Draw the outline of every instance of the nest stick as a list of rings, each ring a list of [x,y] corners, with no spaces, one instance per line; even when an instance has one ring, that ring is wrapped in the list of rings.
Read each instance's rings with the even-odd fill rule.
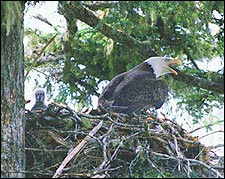
[[[62,173],[62,171],[67,164],[78,152],[84,145],[86,143],[90,140],[92,136],[96,134],[97,132],[101,127],[103,123],[103,121],[100,121],[98,125],[93,128],[90,132],[76,147],[68,154],[59,167],[56,171],[53,177],[51,178],[57,178],[60,173]]]

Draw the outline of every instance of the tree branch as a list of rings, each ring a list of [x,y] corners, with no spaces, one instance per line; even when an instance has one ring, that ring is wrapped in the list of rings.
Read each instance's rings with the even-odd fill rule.
[[[97,30],[101,33],[109,38],[113,39],[113,40],[122,44],[127,48],[129,48],[135,50],[141,55],[145,58],[149,58],[151,56],[158,56],[158,54],[152,49],[151,44],[149,41],[140,41],[126,34],[126,33],[113,28],[103,22],[102,21],[101,19],[94,15],[94,13],[79,2],[74,1],[69,4],[68,3],[60,2],[60,4],[64,7],[60,10],[62,10],[63,15],[68,17],[69,18],[76,18],[84,22]],[[179,71],[179,73],[177,76],[173,76],[176,80],[185,82],[185,83],[215,92],[220,94],[224,94],[224,87],[222,83],[218,83],[206,80],[206,79],[201,78],[190,75]],[[187,54],[192,62],[194,66],[198,69],[197,65],[195,65],[195,64],[189,53]]]
[[[151,56],[157,56],[157,54],[151,47],[149,42],[142,42],[130,36],[123,32],[113,28],[106,24],[102,22],[102,20],[93,14],[93,12],[82,5],[78,2],[74,1],[69,5],[65,3],[60,2],[61,4],[64,8],[64,15],[67,16],[76,18],[84,22],[92,27],[96,29],[101,33],[109,38],[113,39],[114,41],[119,42],[125,46],[126,48],[130,48],[135,50],[140,54],[144,56],[144,58],[148,58]]]
[[[198,66],[195,62],[187,48],[188,47],[183,46],[184,53],[187,55],[187,59],[190,60],[194,67],[198,70],[200,70]]]
[[[103,10],[107,8],[110,8],[114,6],[122,3],[126,4],[129,2],[127,1],[90,1],[92,2],[88,1],[84,1],[83,3],[82,1],[82,4],[92,10],[99,10],[99,9]]]
[[[207,80],[199,77],[193,76],[189,74],[187,74],[176,69],[176,70],[178,73],[178,75],[172,75],[175,80],[182,81],[188,84],[195,86],[212,91],[213,92],[219,93],[220,94],[224,94],[224,85],[223,83],[219,83]]]

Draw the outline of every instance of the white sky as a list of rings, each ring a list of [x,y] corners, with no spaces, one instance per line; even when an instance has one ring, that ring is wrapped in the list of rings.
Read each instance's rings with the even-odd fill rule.
[[[59,15],[57,12],[57,6],[58,2],[56,1],[45,1],[42,5],[38,5],[38,4],[34,7],[30,7],[26,13],[24,19],[24,24],[26,28],[30,28],[35,29],[35,28],[47,33],[53,33],[54,29],[50,26],[32,17],[34,15],[41,15],[45,18],[47,18],[49,22],[56,26],[57,25],[58,25],[62,28],[58,28],[61,32],[65,32],[66,30],[66,22],[63,16]],[[32,78],[28,81],[25,82],[25,98],[26,100],[31,99],[33,99],[33,95],[32,91],[35,85],[34,80],[34,78],[37,78],[40,84],[44,84],[44,75],[40,74],[39,73],[40,77],[37,77],[37,73],[36,72],[32,72],[31,74]],[[201,62],[196,62],[202,70],[203,69],[207,69],[211,71],[214,71],[220,69],[224,66],[224,62],[222,62],[218,60],[213,60],[209,62],[211,63]],[[220,144],[225,142],[224,141],[223,133],[217,133],[204,138],[202,141],[205,145],[214,145],[220,143]],[[215,109],[212,113],[221,119],[224,119],[224,108],[221,110]],[[224,130],[224,123],[221,124],[214,127],[214,130]],[[193,134],[201,136],[205,134],[205,130],[200,130]],[[32,109],[30,108],[34,105],[33,101],[27,105],[26,106],[27,109]],[[96,107],[97,103],[97,97],[95,97],[94,100],[94,107]],[[184,127],[186,125],[184,121],[178,121],[179,124],[183,123]],[[206,120],[211,116],[205,116]],[[194,125],[195,129],[198,126]],[[73,108],[73,105],[69,107]],[[186,126],[187,130],[188,126]],[[106,85],[105,83],[103,86]],[[190,130],[187,131],[191,131],[191,128]]]
[[[65,17],[57,13],[57,11],[58,1],[44,1],[46,2],[40,1],[44,3],[42,5],[38,4],[34,7],[29,7],[29,8],[25,15],[24,20],[24,25],[25,27],[35,29],[35,28],[47,33],[54,33],[54,29],[50,26],[31,16],[41,15],[45,18],[47,18],[50,23],[55,26],[59,25],[62,28],[59,28],[61,33],[66,31],[66,22]]]

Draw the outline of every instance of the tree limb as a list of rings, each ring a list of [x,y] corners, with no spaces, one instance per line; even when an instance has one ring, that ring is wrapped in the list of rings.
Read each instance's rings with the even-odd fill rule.
[[[191,85],[195,86],[212,91],[213,92],[219,93],[220,94],[224,94],[224,85],[223,83],[219,83],[207,80],[199,77],[193,76],[189,74],[187,74],[176,69],[176,70],[178,73],[178,75],[173,75],[173,78],[176,80],[184,82]]]
[[[29,73],[36,64],[41,57],[44,53],[47,48],[53,41],[58,34],[56,34],[53,36],[52,37],[41,50],[37,57],[35,58],[31,66],[27,71],[25,77],[26,80],[26,76],[27,77]]]
[[[84,1],[83,3],[82,1],[82,4],[92,10],[100,10],[98,9],[104,10],[106,8],[112,8],[114,6],[122,3],[126,4],[129,2],[127,1],[90,1],[92,2],[88,1]]]
[[[93,12],[82,5],[78,2],[74,1],[70,5],[60,2],[62,6],[63,4],[64,10],[64,15],[67,16],[73,17],[79,19],[92,27],[96,29],[101,33],[109,38],[113,39],[114,41],[119,42],[125,46],[126,48],[130,48],[135,50],[140,54],[144,56],[144,58],[148,58],[151,56],[157,56],[157,54],[151,47],[149,42],[142,42],[130,36],[123,32],[113,28],[106,24],[102,22],[102,20],[93,14]]]
[[[144,58],[148,58],[151,56],[158,56],[158,54],[152,49],[151,44],[149,41],[140,41],[128,35],[124,32],[118,30],[111,27],[102,21],[101,19],[94,15],[92,11],[88,9],[79,2],[73,1],[75,2],[71,2],[71,4],[60,2],[64,9],[63,10],[64,16],[66,16],[70,18],[75,18],[79,19],[97,30],[101,33],[109,38],[112,38],[113,40],[122,44],[127,48],[130,48],[135,50],[140,54],[142,54]],[[215,92],[220,94],[224,94],[224,86],[222,83],[218,83],[201,78],[190,75],[179,71],[179,73],[177,76],[173,76],[176,80],[185,82],[185,83]]]
[[[188,60],[190,60],[194,67],[198,70],[200,70],[198,66],[195,62],[187,48],[188,47],[183,46],[184,53],[187,55]]]

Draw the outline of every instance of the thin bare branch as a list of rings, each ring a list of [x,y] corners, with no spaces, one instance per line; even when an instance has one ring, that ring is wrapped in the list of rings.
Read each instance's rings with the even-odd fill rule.
[[[78,152],[84,145],[86,143],[91,139],[91,136],[95,135],[95,134],[101,127],[103,123],[103,121],[100,121],[98,125],[93,128],[90,132],[89,135],[88,135],[71,151],[63,161],[62,163],[56,171],[52,178],[57,178],[60,173],[62,173],[62,171],[67,164]]]

